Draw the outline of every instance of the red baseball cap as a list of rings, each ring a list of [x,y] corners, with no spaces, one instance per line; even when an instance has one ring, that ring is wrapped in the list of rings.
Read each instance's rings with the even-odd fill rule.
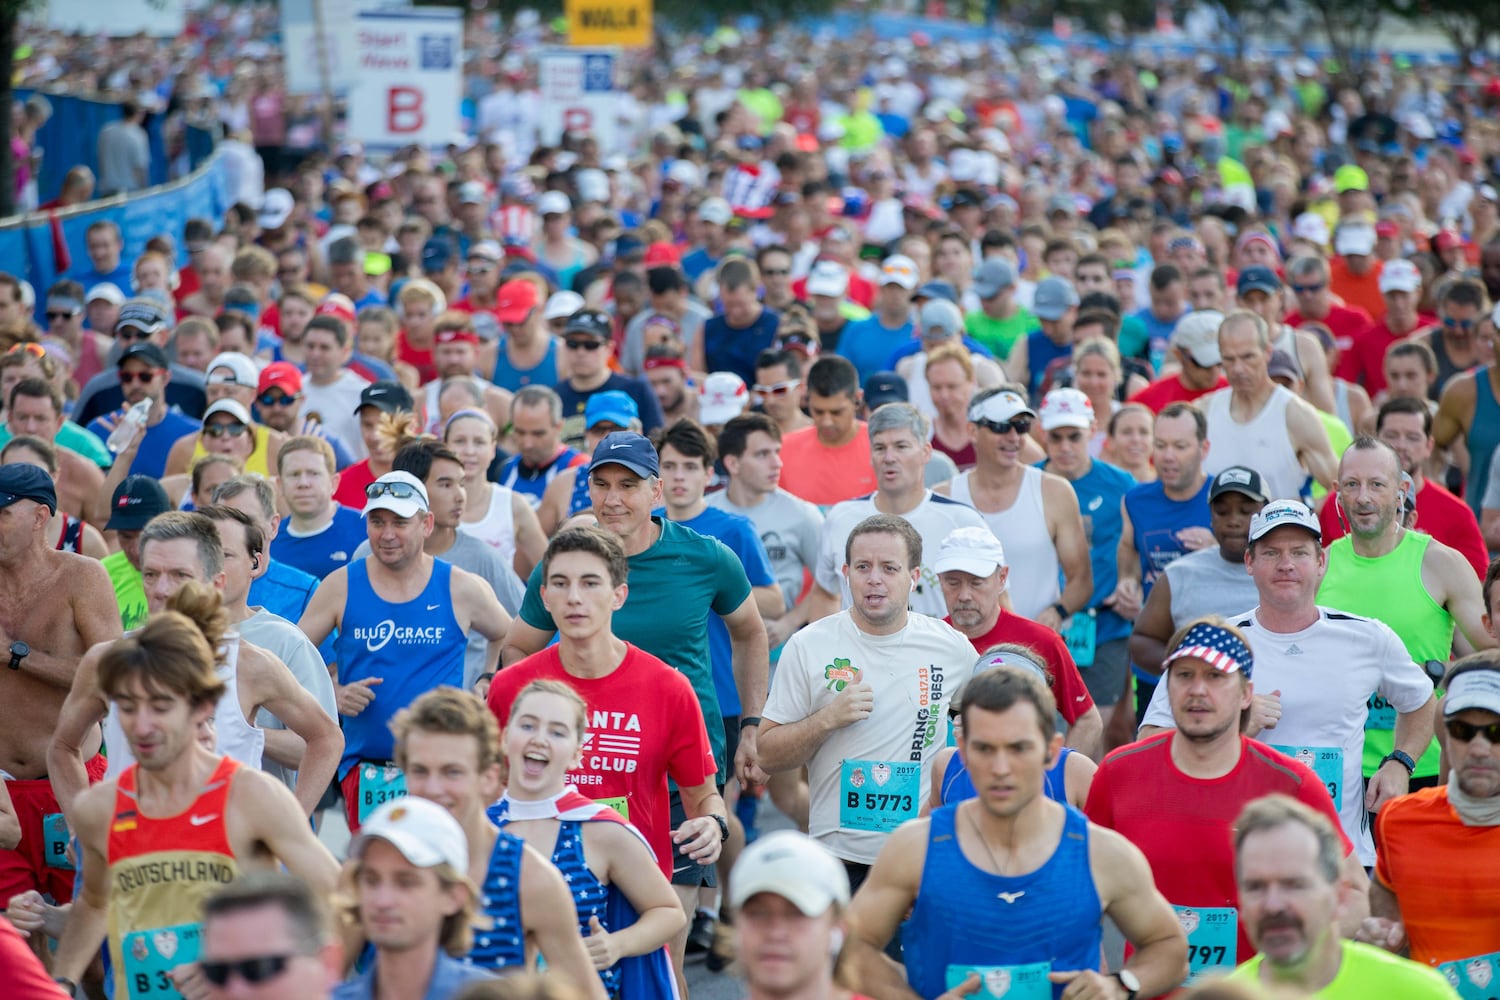
[[[524,321],[529,312],[536,308],[539,303],[539,294],[536,284],[526,279],[514,279],[500,286],[497,292],[497,302],[494,312],[502,323],[519,323]]]
[[[644,266],[648,268],[663,266],[679,265],[681,259],[680,252],[676,246],[667,242],[653,242],[647,246],[644,257]]]
[[[476,332],[471,329],[463,328],[448,328],[438,330],[435,334],[435,342],[441,344],[457,342],[465,342],[478,345],[480,341]]]
[[[302,375],[291,362],[279,361],[271,364],[261,371],[257,385],[257,394],[262,394],[273,388],[279,389],[289,396],[299,395],[302,388]]]

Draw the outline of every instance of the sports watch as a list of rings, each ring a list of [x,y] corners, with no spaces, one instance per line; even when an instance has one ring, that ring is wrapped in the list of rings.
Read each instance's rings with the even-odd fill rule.
[[[1112,975],[1126,991],[1126,1000],[1136,1000],[1141,989],[1141,984],[1137,976],[1130,969],[1122,968]]]
[[[9,669],[13,671],[18,671],[21,669],[22,661],[29,655],[30,651],[29,645],[23,641],[17,640],[12,643],[10,647],[10,659],[8,665]]]

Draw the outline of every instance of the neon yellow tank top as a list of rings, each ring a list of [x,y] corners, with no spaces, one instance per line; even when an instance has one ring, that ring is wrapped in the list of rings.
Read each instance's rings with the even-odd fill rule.
[[[256,425],[252,428],[255,439],[255,447],[245,462],[243,471],[260,475],[269,479],[272,475],[269,466],[268,449],[269,431],[265,426]],[[195,445],[192,458],[193,463],[207,454],[200,435]]]

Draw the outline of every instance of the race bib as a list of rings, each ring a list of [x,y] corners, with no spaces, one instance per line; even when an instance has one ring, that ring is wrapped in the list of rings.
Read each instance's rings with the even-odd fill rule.
[[[1061,634],[1076,665],[1081,668],[1091,667],[1095,660],[1096,649],[1097,623],[1095,612],[1091,609],[1086,612],[1079,612],[1072,615],[1062,624]]]
[[[628,821],[629,819],[629,812],[628,799],[625,795],[616,797],[611,797],[594,799],[597,803],[608,806],[613,809]]]
[[[892,832],[906,821],[916,817],[920,806],[922,767],[921,762],[893,762],[858,760],[845,760],[842,765],[841,779],[840,827],[844,829],[885,833]]]
[[[1365,730],[1394,730],[1397,712],[1388,700],[1377,693],[1371,695],[1367,702],[1367,716],[1365,726]]]
[[[1237,912],[1233,907],[1217,908],[1202,908],[1174,906],[1179,921],[1188,939],[1190,969],[1187,982],[1192,983],[1204,974],[1220,970],[1229,970],[1235,968],[1237,953]]]
[[[387,802],[406,796],[407,788],[404,773],[394,765],[360,764],[357,816],[362,825],[378,807]]]
[[[171,970],[198,960],[200,942],[200,926],[194,922],[164,928],[128,933],[121,940],[121,952],[128,995],[133,1000],[156,1000],[181,997],[170,977]]]
[[[1327,789],[1334,802],[1336,811],[1342,811],[1343,764],[1343,750],[1337,747],[1319,747],[1273,745],[1274,749],[1296,760],[1311,769]]]
[[[71,836],[64,814],[59,813],[45,815],[43,819],[43,833],[46,855],[46,862],[49,867],[67,870],[74,870],[74,865],[68,860],[67,849]]]
[[[1500,967],[1500,951],[1471,958],[1443,963],[1436,966],[1463,1000],[1491,1000],[1497,978],[1496,972]]]
[[[950,990],[961,984],[973,973],[979,973],[981,985],[979,991],[969,996],[986,1000],[1051,1000],[1053,992],[1048,976],[1051,970],[1049,962],[1012,966],[976,966],[948,965],[945,975],[946,988]]]

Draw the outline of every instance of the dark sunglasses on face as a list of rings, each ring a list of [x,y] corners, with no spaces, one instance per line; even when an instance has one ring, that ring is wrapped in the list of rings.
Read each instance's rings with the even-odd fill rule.
[[[1467,319],[1461,320],[1451,317],[1444,316],[1442,322],[1445,328],[1469,331],[1475,328],[1477,321],[1473,319]]]
[[[116,339],[122,341],[145,340],[150,338],[151,334],[150,332],[134,327],[123,327],[117,329],[115,335]]]
[[[291,406],[298,402],[301,396],[267,393],[258,396],[256,401],[260,406],[268,407]]]
[[[591,352],[596,351],[605,346],[605,342],[600,340],[592,339],[564,339],[565,347],[570,350],[583,350]]]
[[[49,310],[44,314],[49,321],[60,320],[66,320],[76,317],[78,313],[66,310]]]
[[[203,429],[203,435],[212,438],[219,438],[228,437],[237,438],[247,433],[248,429],[245,425],[237,423],[214,423],[206,425]]]
[[[155,378],[158,373],[156,370],[141,372],[126,372],[122,371],[118,373],[119,380],[122,386],[137,383],[145,384],[150,382]]]
[[[367,499],[373,500],[385,495],[398,499],[423,499],[416,487],[408,483],[400,482],[376,482],[367,486],[365,490]]]
[[[1024,436],[1030,432],[1033,422],[1030,417],[1018,416],[1008,421],[1000,422],[985,419],[975,420],[976,425],[997,435],[1006,435],[1013,430],[1019,435]]]
[[[790,269],[763,269],[762,274],[766,277],[784,277],[790,275]]]
[[[1500,745],[1500,722],[1480,726],[1457,719],[1450,719],[1445,721],[1445,728],[1452,739],[1465,743],[1471,742],[1476,735],[1483,734],[1487,742],[1493,745]]]
[[[226,986],[232,976],[237,975],[251,985],[256,985],[281,976],[294,955],[269,955],[224,962],[201,961],[200,966],[205,978],[216,987]]]
[[[1323,290],[1326,286],[1326,282],[1314,284],[1306,285],[1293,284],[1289,286],[1294,293],[1299,295],[1306,294],[1314,294]]]

